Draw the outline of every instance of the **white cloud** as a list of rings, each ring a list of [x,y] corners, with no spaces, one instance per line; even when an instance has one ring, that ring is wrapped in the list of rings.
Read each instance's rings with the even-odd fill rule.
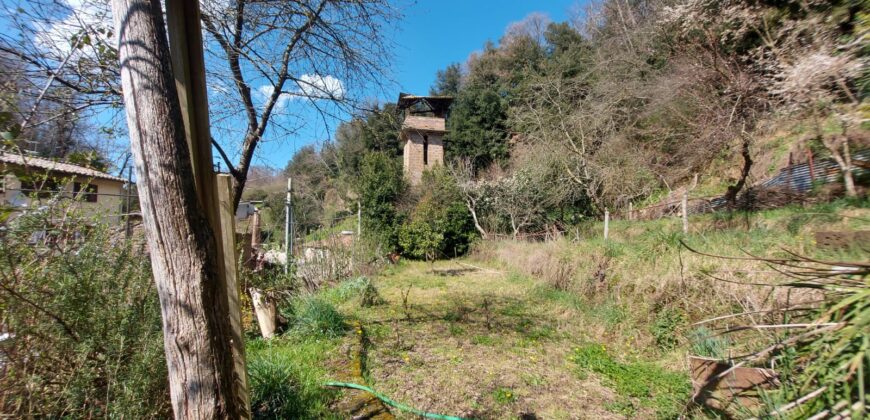
[[[274,107],[278,110],[284,109],[287,105],[288,101],[295,99],[307,98],[314,99],[343,99],[345,94],[343,83],[337,78],[331,75],[322,76],[314,74],[304,74],[298,78],[296,83],[297,89],[287,92],[281,93]],[[256,89],[264,105],[272,95],[274,91],[274,86],[268,85],[262,85]]]
[[[114,46],[116,40],[107,38],[104,32],[113,28],[111,9],[107,0],[64,0],[58,3],[65,14],[64,17],[50,22],[33,22],[34,26],[37,30],[34,41],[40,47],[47,51],[51,51],[58,55],[61,59],[71,53],[73,36],[79,36],[83,33],[87,34],[90,39],[90,44],[106,43]],[[93,50],[89,48],[82,48],[84,55]]]
[[[297,84],[302,95],[311,98],[319,98],[332,99],[330,98],[343,99],[345,92],[342,82],[337,78],[331,75],[304,74],[300,76]]]
[[[265,104],[274,92],[274,86],[268,85],[261,85],[257,90],[260,96],[263,103]],[[288,102],[292,97],[292,95],[288,93],[281,93],[278,98],[275,105],[276,110],[281,110],[285,108]]]

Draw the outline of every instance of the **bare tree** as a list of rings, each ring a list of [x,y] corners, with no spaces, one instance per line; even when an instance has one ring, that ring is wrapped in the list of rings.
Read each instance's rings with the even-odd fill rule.
[[[247,174],[261,141],[281,138],[298,132],[306,124],[325,124],[365,105],[354,97],[388,86],[389,82],[385,76],[392,58],[392,46],[387,40],[387,26],[400,17],[400,13],[386,0],[308,0],[267,2],[251,0],[201,0],[203,26],[207,35],[205,47],[215,147],[234,178],[234,200],[238,203],[247,180]],[[100,113],[103,122],[106,110],[121,110],[117,57],[107,0],[10,0],[10,13],[1,20],[11,31],[0,35],[0,52],[16,57],[26,64],[25,75],[31,86],[29,96],[35,97],[46,79],[75,93],[75,101],[65,100],[65,112],[76,111],[81,119]]]
[[[233,365],[228,300],[217,272],[214,236],[196,194],[190,151],[187,144],[180,102],[173,75],[163,13],[160,0],[113,0],[114,17],[117,34],[121,76],[131,145],[138,182],[138,189],[154,277],[161,305],[165,350],[169,373],[170,396],[176,418],[238,418],[241,410],[233,392]]]
[[[488,234],[482,225],[478,214],[486,199],[486,195],[482,193],[480,184],[475,179],[475,172],[471,159],[465,158],[454,162],[448,167],[453,177],[456,179],[457,185],[462,193],[465,204],[471,215],[475,228],[481,235],[482,239],[488,239]]]
[[[266,136],[267,128],[274,125],[288,134],[296,131],[302,122],[300,116],[306,108],[313,108],[323,118],[333,117],[358,105],[349,94],[350,90],[373,86],[384,86],[383,77],[392,53],[384,37],[384,26],[399,15],[386,0],[309,0],[290,2],[229,1],[203,0],[203,25],[215,42],[208,44],[210,57],[221,59],[210,61],[209,72],[214,100],[217,129],[225,132],[226,144],[238,151],[238,162],[234,162],[219,142],[214,142],[235,180],[235,204],[240,200],[257,146]],[[245,127],[240,133],[231,127]]]

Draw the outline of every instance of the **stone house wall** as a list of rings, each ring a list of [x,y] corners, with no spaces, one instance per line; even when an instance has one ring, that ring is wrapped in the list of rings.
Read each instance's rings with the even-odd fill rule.
[[[443,143],[443,133],[412,130],[404,130],[403,135],[405,140],[404,151],[404,171],[408,179],[412,185],[418,184],[421,180],[423,171],[438,165],[443,165],[444,156]],[[424,163],[424,143],[428,143],[427,159]]]

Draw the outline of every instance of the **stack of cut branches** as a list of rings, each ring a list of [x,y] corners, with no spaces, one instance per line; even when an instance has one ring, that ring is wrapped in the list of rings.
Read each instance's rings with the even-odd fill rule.
[[[785,258],[766,258],[750,255],[743,257],[727,257],[705,254],[682,244],[690,251],[715,258],[736,259],[767,265],[782,281],[764,283],[745,281],[739,283],[771,289],[783,288],[789,296],[803,295],[803,299],[761,311],[747,311],[709,319],[698,324],[720,324],[724,321],[731,325],[717,329],[721,335],[750,331],[759,332],[761,337],[740,337],[751,349],[742,355],[730,357],[732,366],[710,380],[722,379],[741,366],[757,365],[776,366],[781,386],[775,390],[761,391],[762,407],[751,410],[752,415],[764,418],[864,418],[867,412],[870,358],[870,263],[818,260],[787,251]],[[719,281],[736,282],[730,279],[707,274]]]

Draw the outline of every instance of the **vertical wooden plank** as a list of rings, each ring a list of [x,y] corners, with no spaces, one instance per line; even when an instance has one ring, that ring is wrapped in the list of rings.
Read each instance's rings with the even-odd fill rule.
[[[180,0],[166,0],[167,28],[172,64],[192,166],[197,196],[213,233],[216,253],[215,269],[218,273],[230,306],[230,317],[231,329],[230,345],[233,351],[236,398],[243,418],[251,418],[240,320],[238,283],[235,253],[234,210],[231,198],[223,207],[219,197],[226,193],[227,187],[218,183],[219,178],[214,173],[205,72],[203,43],[199,2]],[[232,185],[231,179],[227,176],[222,176],[219,181]],[[230,222],[223,223],[223,213],[229,211]],[[233,325],[234,313],[238,314],[238,325]]]
[[[251,418],[245,350],[241,321],[241,304],[240,299],[242,291],[238,276],[237,257],[235,242],[235,212],[233,207],[232,180],[228,174],[218,174],[216,181],[217,190],[216,195],[219,203],[220,229],[219,241],[222,243],[224,279],[228,298],[230,323],[232,330],[232,345],[235,375],[236,396],[240,401],[239,406],[243,408],[243,418]]]

